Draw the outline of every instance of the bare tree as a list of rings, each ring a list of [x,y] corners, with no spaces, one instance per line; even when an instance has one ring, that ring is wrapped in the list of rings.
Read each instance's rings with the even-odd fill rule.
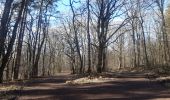
[[[165,0],[155,0],[155,2],[159,10],[160,14],[160,16],[159,16],[161,20],[161,27],[162,37],[164,45],[163,47],[164,49],[164,54],[165,64],[169,64],[170,60],[170,56],[169,47],[168,39],[166,27],[165,16],[164,12],[165,8]]]
[[[23,0],[21,3],[21,5],[20,9],[18,13],[18,17],[16,21],[12,32],[12,36],[8,45],[7,51],[5,55],[3,56],[2,60],[2,64],[0,66],[0,71],[1,69],[0,76],[0,84],[2,82],[3,78],[3,74],[4,68],[5,68],[8,61],[10,55],[12,51],[15,40],[16,39],[17,31],[18,26],[21,19],[22,14],[23,14],[24,7],[26,2],[26,0]]]
[[[78,31],[77,33],[78,29],[79,28],[77,28],[75,23],[76,19],[76,15],[73,5],[73,3],[76,1],[72,0],[74,1],[70,0],[70,5],[73,15],[72,19],[73,29],[75,37],[74,36],[76,46],[76,50],[78,54],[80,63],[80,67],[79,72],[82,73],[83,66],[83,62],[82,57],[80,51],[80,49],[78,37]]]
[[[8,23],[10,19],[8,19],[10,15],[11,6],[13,2],[13,0],[6,0],[5,5],[2,16],[0,30],[0,49],[1,47],[0,52],[0,59],[3,53],[4,55],[5,50],[4,52],[5,48],[4,47],[7,34],[8,30]]]
[[[90,34],[90,30],[89,27],[90,29],[89,23],[90,25],[90,10],[89,5],[90,7],[90,2],[91,1],[87,0],[87,6],[88,12],[87,25],[87,31],[88,45],[88,73],[91,73],[91,41]]]

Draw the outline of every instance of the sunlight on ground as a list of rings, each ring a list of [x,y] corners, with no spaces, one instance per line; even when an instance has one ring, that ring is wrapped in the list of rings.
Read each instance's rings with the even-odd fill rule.
[[[66,84],[82,84],[95,83],[100,83],[112,81],[117,79],[115,78],[104,78],[101,76],[99,77],[86,77],[80,78],[70,81],[66,81]]]
[[[8,85],[10,86],[0,86],[0,100],[17,100],[15,98],[17,97],[14,95],[10,95],[6,92],[18,90],[24,89],[20,86],[12,85]]]
[[[9,86],[0,86],[0,91],[7,91],[14,90],[18,90],[22,87],[21,86],[11,85]]]

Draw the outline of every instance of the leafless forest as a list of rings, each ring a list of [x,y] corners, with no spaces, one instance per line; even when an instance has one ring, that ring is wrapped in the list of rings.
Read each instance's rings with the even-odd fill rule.
[[[169,0],[0,0],[0,99],[3,100],[112,100],[116,99],[123,100],[170,100],[170,4]]]
[[[33,78],[41,76],[54,76],[58,73],[63,72],[68,72],[74,74],[86,74],[107,72],[123,70],[124,69],[136,69],[153,71],[162,74],[166,74],[170,73],[170,38],[170,8],[168,5],[168,0],[68,0],[68,4],[63,4],[70,11],[62,13],[58,10],[60,1],[56,0],[0,0],[0,83],[7,81]]]

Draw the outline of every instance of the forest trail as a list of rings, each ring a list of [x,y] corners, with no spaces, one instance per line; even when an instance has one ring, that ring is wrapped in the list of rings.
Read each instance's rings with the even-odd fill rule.
[[[76,76],[65,74],[59,75],[54,77],[46,78],[40,78],[25,83],[25,86],[23,90],[19,91],[15,91],[14,95],[19,95],[17,100],[170,100],[170,90],[169,90],[164,87],[159,83],[155,81],[152,81],[148,79],[143,75],[139,73],[122,73],[124,74],[119,74],[119,77],[115,78],[116,79],[109,82],[101,83],[86,84],[80,85],[72,85],[64,83],[68,80],[71,80],[76,78]]]

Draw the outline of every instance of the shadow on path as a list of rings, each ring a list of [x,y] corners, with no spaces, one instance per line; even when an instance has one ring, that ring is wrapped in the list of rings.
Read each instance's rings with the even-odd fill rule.
[[[64,83],[64,82],[69,79],[73,79],[71,75],[65,75],[61,76],[58,76],[50,78],[47,78],[33,82],[29,82],[28,81],[27,86],[24,90],[18,91],[12,91],[8,93],[16,95],[20,94],[19,100],[149,100],[167,100],[165,99],[170,100],[170,91],[164,87],[159,84],[158,82],[154,81],[149,81],[148,79],[136,77],[134,78],[127,77],[119,78],[110,82],[92,84],[76,85],[69,85]]]

